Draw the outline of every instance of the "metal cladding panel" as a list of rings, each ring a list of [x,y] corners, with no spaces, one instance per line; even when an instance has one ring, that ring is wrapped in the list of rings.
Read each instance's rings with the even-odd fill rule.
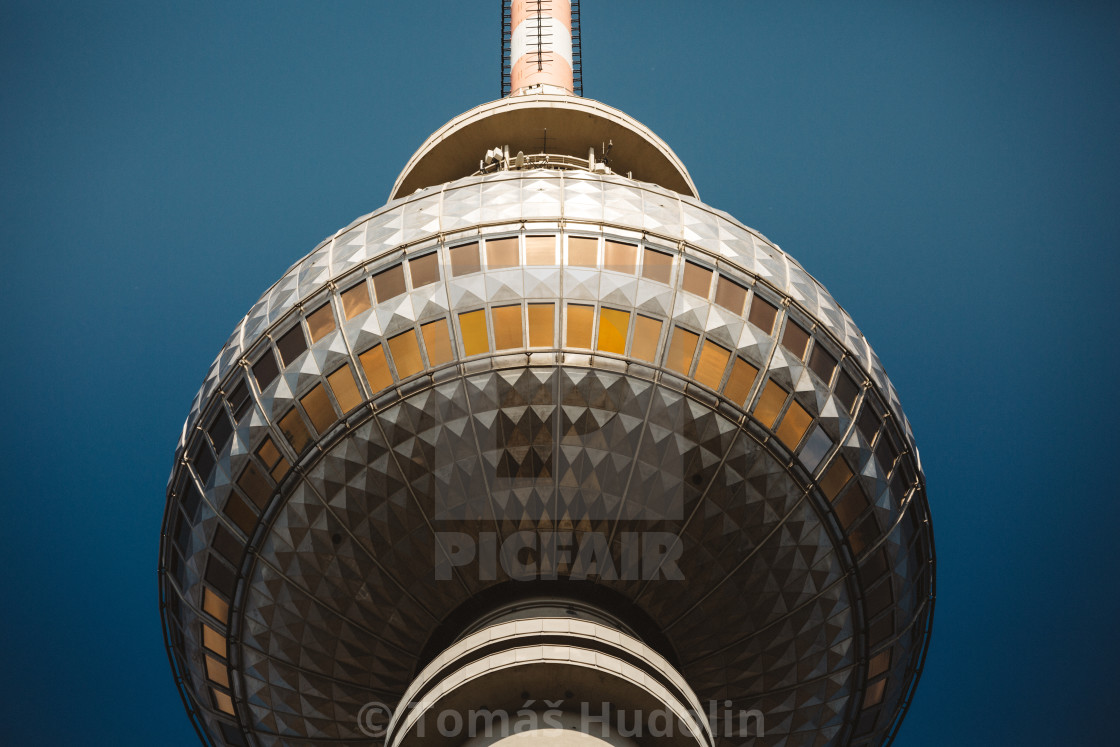
[[[498,544],[522,531],[569,533],[578,542],[602,536],[619,567],[595,581],[639,606],[671,640],[682,672],[700,698],[764,712],[767,744],[874,744],[889,732],[921,663],[931,604],[932,546],[924,487],[910,430],[881,364],[842,307],[794,261],[762,236],[692,198],[622,177],[530,170],[471,177],[395,201],[344,229],[298,262],[263,296],[231,334],[191,407],[170,483],[160,577],[173,655],[185,665],[184,691],[218,740],[222,724],[262,744],[365,743],[358,714],[367,702],[393,703],[408,685],[431,633],[458,605],[509,578],[507,571],[452,566],[444,578],[434,570],[457,552],[452,535],[491,533]],[[626,536],[654,532],[678,538],[684,583],[626,572]],[[228,688],[207,669],[206,660],[226,668]],[[435,252],[435,276],[418,261]]]

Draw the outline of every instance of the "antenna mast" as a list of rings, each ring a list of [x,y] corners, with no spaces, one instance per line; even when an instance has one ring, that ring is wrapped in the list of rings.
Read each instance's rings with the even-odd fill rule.
[[[548,92],[582,95],[582,66],[580,13],[579,0],[503,0],[501,11],[501,95]]]

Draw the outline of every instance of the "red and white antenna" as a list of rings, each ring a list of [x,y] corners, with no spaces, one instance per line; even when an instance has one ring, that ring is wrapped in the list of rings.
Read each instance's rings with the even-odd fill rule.
[[[502,0],[502,96],[540,92],[582,95],[582,82],[579,5],[578,0]]]

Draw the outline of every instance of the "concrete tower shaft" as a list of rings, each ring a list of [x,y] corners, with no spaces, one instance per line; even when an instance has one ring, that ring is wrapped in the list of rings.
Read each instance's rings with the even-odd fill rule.
[[[511,43],[511,95],[542,92],[574,94],[572,27],[572,9],[570,0],[513,0],[511,7],[512,38]]]

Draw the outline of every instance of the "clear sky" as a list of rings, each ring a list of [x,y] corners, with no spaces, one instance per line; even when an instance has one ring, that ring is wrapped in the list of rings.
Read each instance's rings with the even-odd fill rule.
[[[798,259],[849,310],[885,363],[914,427],[927,477],[939,560],[937,612],[927,666],[898,746],[1112,744],[1120,665],[1116,392],[1120,218],[1120,4],[1100,2],[655,2],[584,0],[585,93],[635,116],[668,141],[689,167],[703,199],[764,233]],[[336,229],[383,204],[397,173],[426,136],[449,118],[499,94],[498,2],[141,2],[2,0],[0,8],[0,222],[4,316],[2,466],[3,742],[11,744],[197,745],[171,680],[157,614],[157,550],[165,487],[179,430],[207,368],[239,318],[287,267]]]

